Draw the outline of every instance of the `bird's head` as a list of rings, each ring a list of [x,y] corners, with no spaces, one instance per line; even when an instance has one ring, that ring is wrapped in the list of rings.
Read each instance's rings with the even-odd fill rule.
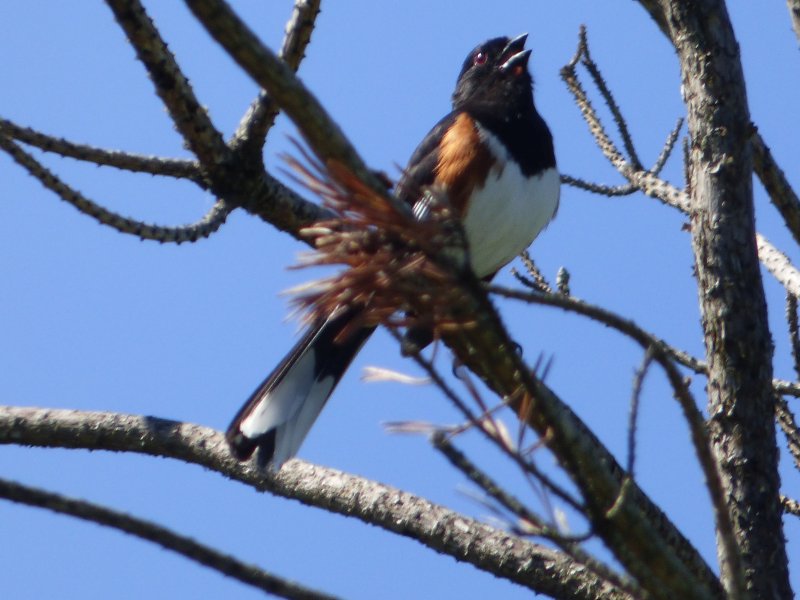
[[[528,70],[528,61],[532,50],[524,50],[527,34],[523,34],[514,38],[500,37],[492,39],[476,47],[467,57],[460,72],[453,98],[453,108],[458,109],[490,109],[495,106],[505,107],[532,103],[532,79]]]

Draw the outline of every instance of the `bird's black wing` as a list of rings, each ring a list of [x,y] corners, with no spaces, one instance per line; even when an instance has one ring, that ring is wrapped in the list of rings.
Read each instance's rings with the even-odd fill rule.
[[[413,207],[420,198],[425,187],[432,185],[435,179],[435,171],[439,158],[439,148],[443,137],[458,115],[458,112],[451,112],[437,123],[429,132],[418,146],[412,155],[404,172],[396,187],[395,194],[397,198]]]

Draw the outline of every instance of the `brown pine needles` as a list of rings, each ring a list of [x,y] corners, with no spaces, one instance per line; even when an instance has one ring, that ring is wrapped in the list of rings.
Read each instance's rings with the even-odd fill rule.
[[[282,157],[294,171],[292,176],[321,200],[334,215],[300,231],[302,236],[313,242],[315,250],[303,257],[295,268],[340,264],[346,268],[334,275],[293,288],[294,301],[310,321],[327,316],[338,310],[357,307],[359,315],[341,335],[347,335],[354,327],[384,325],[391,327],[424,327],[433,331],[435,339],[448,328],[467,326],[472,319],[454,317],[453,312],[463,292],[459,280],[468,269],[466,244],[462,228],[450,209],[445,194],[433,188],[421,191],[430,207],[428,218],[419,221],[408,207],[386,193],[381,194],[360,181],[353,173],[337,161],[320,162],[298,145],[303,161],[290,156]]]

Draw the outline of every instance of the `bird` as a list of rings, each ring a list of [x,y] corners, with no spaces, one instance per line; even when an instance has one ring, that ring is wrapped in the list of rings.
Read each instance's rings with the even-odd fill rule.
[[[395,197],[409,205],[417,219],[424,220],[429,211],[427,189],[436,188],[445,192],[452,209],[460,219],[467,242],[470,268],[479,279],[490,280],[499,270],[525,250],[554,217],[559,205],[560,183],[551,131],[534,106],[533,82],[528,65],[532,50],[525,48],[527,33],[514,37],[495,37],[473,48],[463,63],[452,98],[452,110],[429,131],[412,155],[395,188]],[[356,354],[374,331],[374,327],[363,326],[343,337],[338,335],[352,322],[358,309],[349,307],[314,321],[287,355],[253,393],[234,418],[225,435],[232,453],[238,460],[249,460],[255,452],[259,466],[275,471],[294,456]],[[422,333],[422,347],[431,340]]]

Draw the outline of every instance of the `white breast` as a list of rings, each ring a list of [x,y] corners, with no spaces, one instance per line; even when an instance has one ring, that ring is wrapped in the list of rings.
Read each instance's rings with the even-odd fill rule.
[[[483,128],[479,128],[479,133],[499,162],[498,167],[490,172],[483,187],[473,192],[467,211],[464,227],[469,245],[472,268],[478,277],[483,277],[494,273],[526,249],[554,216],[558,206],[560,191],[560,178],[556,168],[550,168],[533,177],[527,178],[522,174],[516,162],[509,159],[504,147],[495,136]]]

